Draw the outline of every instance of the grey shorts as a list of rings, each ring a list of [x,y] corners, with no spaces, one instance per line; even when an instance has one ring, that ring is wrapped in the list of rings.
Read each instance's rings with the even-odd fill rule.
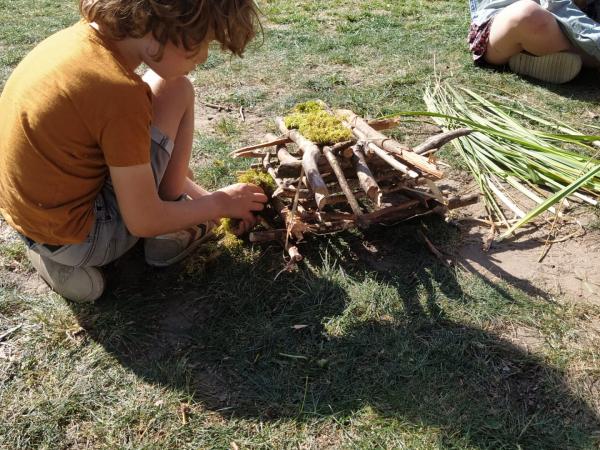
[[[65,245],[58,247],[39,244],[25,238],[26,242],[30,249],[41,255],[64,265],[81,267],[90,266],[103,266],[118,258],[134,246],[138,239],[128,231],[121,216],[115,194],[111,181],[108,179],[95,200],[95,222],[89,235],[83,243]],[[157,128],[151,127],[151,164],[157,188],[167,168],[173,148],[173,142]]]

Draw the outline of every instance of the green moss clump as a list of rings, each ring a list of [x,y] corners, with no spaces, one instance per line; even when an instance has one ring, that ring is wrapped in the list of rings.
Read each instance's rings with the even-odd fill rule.
[[[308,113],[320,111],[325,111],[325,105],[322,101],[318,100],[312,100],[303,103],[297,104],[294,108],[294,112],[299,113]]]
[[[230,251],[237,251],[244,247],[244,241],[237,236],[231,233],[227,233],[220,241],[220,246],[224,247]]]
[[[243,246],[243,241],[239,237],[234,234],[234,231],[237,230],[239,222],[238,220],[229,218],[222,218],[219,225],[214,231],[215,235],[219,237],[219,245],[229,250],[235,250]]]
[[[243,183],[249,183],[254,184],[262,188],[265,193],[269,196],[274,192],[277,187],[274,180],[267,172],[259,171],[254,169],[250,169],[238,175],[238,182]]]
[[[236,251],[241,249],[244,245],[244,241],[234,234],[238,227],[240,221],[236,219],[226,218],[222,218],[219,225],[215,230],[215,234],[219,237],[219,245],[230,251]],[[239,183],[249,183],[254,184],[262,188],[265,193],[269,196],[275,191],[276,187],[275,181],[268,173],[252,169],[240,173],[237,178]]]
[[[348,128],[344,126],[341,119],[325,110],[322,102],[316,101],[312,101],[297,105],[294,109],[295,112],[285,117],[284,120],[286,127],[290,129],[297,129],[305,137],[316,144],[329,145],[353,139],[352,132]]]
[[[229,218],[222,218],[219,225],[215,230],[215,234],[219,236],[223,236],[227,234],[232,234],[233,232],[237,227],[237,221],[233,219]]]

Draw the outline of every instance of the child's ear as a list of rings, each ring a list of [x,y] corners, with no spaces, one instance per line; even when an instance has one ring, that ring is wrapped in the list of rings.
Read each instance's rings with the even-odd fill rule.
[[[158,41],[157,42],[151,34],[147,34],[143,39],[144,40],[143,47],[144,54],[151,59],[155,59],[160,56],[161,51],[161,47]]]

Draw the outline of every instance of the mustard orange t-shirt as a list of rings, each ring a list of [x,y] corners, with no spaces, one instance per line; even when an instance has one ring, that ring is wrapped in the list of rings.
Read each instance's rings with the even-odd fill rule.
[[[94,220],[94,202],[108,175],[108,166],[129,166],[148,163],[150,158],[151,91],[138,75],[127,67],[114,47],[86,22],[82,21],[49,37],[30,52],[15,69],[8,80],[0,97],[0,212],[13,228],[37,242],[53,245],[83,242],[91,230]]]

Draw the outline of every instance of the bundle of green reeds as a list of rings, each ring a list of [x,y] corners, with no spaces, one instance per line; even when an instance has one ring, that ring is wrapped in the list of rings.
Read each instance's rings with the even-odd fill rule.
[[[500,238],[504,238],[537,216],[547,211],[553,214],[560,214],[559,205],[568,198],[597,206],[600,193],[600,136],[582,134],[566,124],[549,119],[541,111],[521,106],[517,108],[499,99],[491,101],[475,91],[465,88],[454,88],[446,83],[438,83],[427,88],[424,98],[429,112],[406,112],[398,115],[423,115],[431,117],[446,131],[467,126],[475,132],[452,142],[470,170],[484,195],[489,213],[509,228]],[[538,204],[527,212],[511,198],[507,184]],[[507,220],[502,204],[511,210],[516,218],[516,222]]]

